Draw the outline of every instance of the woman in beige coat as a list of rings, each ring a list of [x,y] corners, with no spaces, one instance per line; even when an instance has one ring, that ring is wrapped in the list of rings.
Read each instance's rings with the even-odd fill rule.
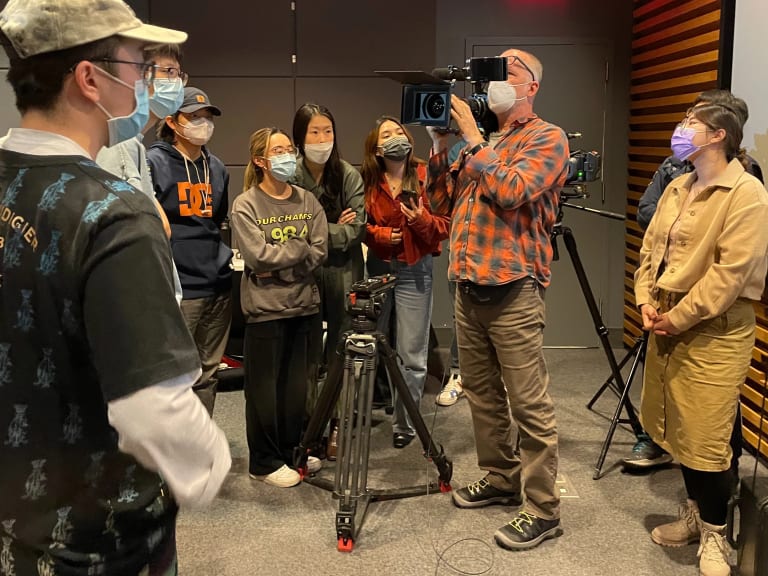
[[[755,325],[753,302],[761,299],[768,262],[768,193],[761,183],[743,170],[744,151],[740,149],[742,132],[737,113],[727,105],[706,104],[692,109],[671,137],[674,156],[692,162],[696,171],[673,180],[664,193],[644,238],[635,279],[636,302],[642,314],[643,329],[650,331],[641,408],[641,422],[656,443],[671,453],[680,464],[689,500],[681,507],[680,520],[654,528],[652,540],[664,546],[682,546],[699,540],[700,573],[704,576],[727,576],[730,572],[723,535],[727,506],[734,480],[729,465],[732,452],[729,443],[741,387],[746,376],[754,343]]]

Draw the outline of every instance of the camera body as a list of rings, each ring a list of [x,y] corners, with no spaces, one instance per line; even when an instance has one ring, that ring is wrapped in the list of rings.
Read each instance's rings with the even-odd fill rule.
[[[467,81],[472,83],[473,91],[472,95],[465,99],[476,121],[485,129],[497,122],[495,115],[489,109],[487,99],[487,86],[489,81],[503,81],[507,79],[507,57],[474,57],[467,60],[467,66],[463,68],[452,66],[434,69],[430,75],[420,73],[420,78],[403,76],[403,73],[378,72],[391,78],[401,80],[403,84],[401,107],[401,121],[405,124],[449,128],[451,120],[451,95],[456,81]]]
[[[575,183],[590,182],[597,180],[599,178],[601,170],[601,157],[599,153],[595,151],[589,151],[577,150],[570,153],[568,164],[568,174],[565,184],[567,185]]]
[[[397,278],[393,274],[380,275],[361,280],[351,285],[346,302],[346,310],[348,314],[356,318],[363,318],[374,321],[378,319],[383,309],[384,304],[395,286]]]

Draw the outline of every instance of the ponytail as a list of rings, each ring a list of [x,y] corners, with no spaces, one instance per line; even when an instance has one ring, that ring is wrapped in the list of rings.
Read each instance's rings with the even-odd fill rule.
[[[739,148],[734,156],[748,171],[751,163],[749,159],[745,148]]]
[[[252,187],[259,184],[263,178],[263,172],[260,168],[255,165],[251,158],[245,170],[243,190],[244,192],[248,190]]]

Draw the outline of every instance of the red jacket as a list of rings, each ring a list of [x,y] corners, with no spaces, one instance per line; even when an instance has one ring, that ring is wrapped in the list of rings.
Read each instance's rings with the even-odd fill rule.
[[[419,181],[419,194],[424,206],[424,214],[410,225],[400,208],[400,200],[391,198],[386,181],[382,178],[374,189],[366,189],[365,207],[368,217],[367,224],[366,245],[379,259],[387,261],[397,259],[412,266],[428,254],[439,255],[441,251],[441,241],[448,237],[450,220],[448,216],[437,216],[431,213],[429,206],[429,200],[425,192],[424,182],[426,178],[426,165],[420,165],[417,170]],[[399,228],[403,235],[401,244],[392,245],[390,239],[391,233],[394,228]]]

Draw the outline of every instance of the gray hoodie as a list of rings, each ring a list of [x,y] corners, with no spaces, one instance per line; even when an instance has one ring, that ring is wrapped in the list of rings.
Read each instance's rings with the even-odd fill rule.
[[[247,322],[260,322],[318,313],[320,298],[313,272],[327,259],[328,226],[324,210],[314,195],[299,187],[292,186],[293,192],[289,198],[279,200],[269,196],[256,185],[239,195],[234,201],[231,214],[231,224],[234,237],[243,259],[245,268],[241,282],[241,305]]]

